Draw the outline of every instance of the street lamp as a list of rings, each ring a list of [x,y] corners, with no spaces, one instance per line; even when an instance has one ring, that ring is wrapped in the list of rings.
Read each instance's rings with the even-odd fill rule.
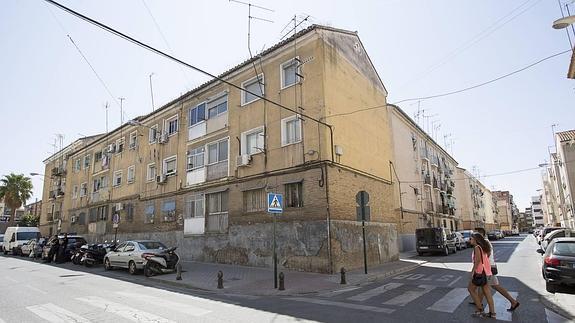
[[[46,175],[39,173],[32,172],[28,174],[31,176],[40,176],[44,177]]]
[[[568,16],[554,21],[552,27],[555,29],[562,29],[566,28],[572,24],[575,23],[575,15],[571,15],[573,16]]]

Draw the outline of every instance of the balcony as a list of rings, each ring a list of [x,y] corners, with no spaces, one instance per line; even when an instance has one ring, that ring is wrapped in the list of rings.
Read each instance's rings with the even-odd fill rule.
[[[228,175],[228,160],[226,160],[213,164],[207,166],[207,170],[206,179],[208,181],[214,180],[227,177]]]
[[[421,148],[420,151],[420,156],[421,158],[429,161],[429,154],[426,148]]]
[[[431,178],[429,174],[426,174],[424,177],[424,184],[427,185],[431,186]]]
[[[206,181],[206,167],[202,167],[191,170],[187,170],[186,180],[186,185],[189,186],[196,184],[202,183]]]
[[[439,163],[439,159],[438,156],[434,155],[432,155],[431,158],[431,163],[432,167],[438,167]]]
[[[58,220],[60,219],[60,215],[61,215],[60,211],[55,211],[53,214],[53,220]]]
[[[227,126],[228,122],[228,114],[227,112],[218,115],[207,120],[207,124],[206,129],[207,133],[211,133],[224,128]]]
[[[442,213],[445,214],[450,214],[449,211],[449,207],[447,205],[443,205],[442,208]]]
[[[66,175],[66,170],[61,166],[57,167],[52,168],[52,172],[51,173],[52,177],[61,177]]]
[[[206,224],[206,232],[213,233],[223,233],[227,232],[228,228],[228,214],[229,213],[225,212],[223,213],[209,214],[207,215]]]
[[[435,189],[439,189],[438,182],[435,176],[433,178],[433,188]]]
[[[425,207],[425,211],[429,213],[432,212],[433,212],[433,203],[431,201],[427,201],[424,203]]]

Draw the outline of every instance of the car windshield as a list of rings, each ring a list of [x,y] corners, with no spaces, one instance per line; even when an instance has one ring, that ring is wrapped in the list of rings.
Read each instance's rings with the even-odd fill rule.
[[[554,247],[553,254],[555,255],[564,256],[575,257],[575,241],[566,241],[562,242],[557,242]]]
[[[71,238],[68,240],[68,244],[80,244],[82,245],[87,243],[85,239],[83,238]]]
[[[468,238],[471,236],[471,233],[467,231],[466,232],[462,232],[463,237]]]
[[[416,233],[417,238],[418,242],[423,243],[433,243],[441,241],[441,231],[438,229],[425,229],[421,230],[417,230]]]
[[[17,232],[17,240],[29,240],[38,238],[40,235],[40,233],[38,232]]]
[[[138,244],[139,248],[143,250],[148,249],[167,249],[165,245],[164,246],[161,242],[151,241],[147,241],[145,242],[138,242]]]

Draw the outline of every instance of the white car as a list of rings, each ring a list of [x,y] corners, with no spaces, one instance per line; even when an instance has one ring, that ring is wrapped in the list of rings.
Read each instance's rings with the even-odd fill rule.
[[[3,243],[2,248],[5,255],[11,252],[15,255],[19,254],[21,246],[26,242],[31,239],[35,239],[40,238],[40,230],[36,227],[8,227],[4,235]]]
[[[151,254],[160,253],[168,248],[163,244],[161,242],[148,240],[136,240],[134,241],[126,241],[120,244],[114,249],[106,254],[104,260],[104,264],[105,270],[110,270],[114,268],[127,268],[130,274],[135,275],[140,270],[144,269],[147,260],[146,257]]]
[[[458,232],[456,232],[454,233],[456,237],[455,240],[456,248],[460,250],[467,248],[467,243],[462,233]]]

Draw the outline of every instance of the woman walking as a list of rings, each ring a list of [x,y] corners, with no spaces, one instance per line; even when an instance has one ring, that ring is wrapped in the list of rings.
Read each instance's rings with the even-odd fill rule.
[[[468,286],[468,290],[476,306],[476,310],[471,316],[482,317],[496,318],[496,315],[490,286],[488,282],[492,277],[491,267],[489,259],[489,256],[492,251],[490,245],[481,234],[474,232],[470,238],[470,242],[474,249],[472,254],[473,266],[471,273],[471,278]],[[489,309],[489,313],[484,313],[480,297],[477,292],[477,287],[480,287],[487,300]]]

